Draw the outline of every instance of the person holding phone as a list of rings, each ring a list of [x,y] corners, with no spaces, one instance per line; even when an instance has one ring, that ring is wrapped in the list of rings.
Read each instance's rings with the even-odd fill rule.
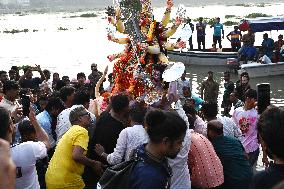
[[[42,70],[41,69],[40,65],[36,65],[36,67],[29,67],[25,69],[24,70],[24,75],[21,76],[19,80],[19,83],[22,89],[23,88],[38,89],[40,84],[45,80],[46,80],[45,76]],[[38,71],[40,73],[41,77],[42,78],[36,77],[33,78],[33,71]]]

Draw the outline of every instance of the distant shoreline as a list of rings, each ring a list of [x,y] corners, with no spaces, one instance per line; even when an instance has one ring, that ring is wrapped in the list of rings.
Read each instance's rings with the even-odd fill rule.
[[[109,4],[99,4],[87,6],[86,5],[82,6],[83,5],[70,6],[66,6],[58,5],[60,6],[40,7],[28,7],[8,8],[9,7],[4,8],[0,3],[0,14],[13,14],[17,12],[28,13],[41,13],[62,12],[74,12],[95,11],[104,11],[107,6],[111,6],[113,4],[111,3]],[[246,7],[265,7],[273,5],[280,4],[284,3],[284,1],[282,2],[276,1],[278,2],[262,3],[248,3],[250,2],[242,3],[236,3],[232,4],[232,3],[225,4],[217,3],[218,2],[205,4],[200,4],[182,3],[176,2],[174,6],[176,7],[180,4],[182,4],[188,7],[196,8],[197,7],[220,6],[226,6],[231,7],[229,6]],[[164,3],[154,3],[153,7],[156,8],[161,8],[165,7]]]

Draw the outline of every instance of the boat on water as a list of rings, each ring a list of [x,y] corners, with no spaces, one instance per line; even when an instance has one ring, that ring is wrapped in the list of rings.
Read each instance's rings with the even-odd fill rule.
[[[237,57],[237,52],[228,52],[230,51],[224,52],[219,52],[199,51],[189,51],[185,52],[181,51],[168,51],[167,54],[168,56],[170,61],[178,62],[182,62],[186,65],[191,65],[210,66],[228,66],[228,62],[230,62],[229,60],[236,60],[231,62],[235,62],[236,65],[237,63],[236,59],[237,61],[238,55]]]
[[[240,70],[238,70],[239,75],[243,72],[248,72],[250,77],[254,78],[257,77],[263,77],[279,75],[284,75],[284,62],[261,64],[256,62],[252,62],[254,63],[243,64],[240,66]],[[260,32],[276,30],[284,30],[284,18],[283,16],[281,17],[269,17],[246,20],[242,21],[239,26],[241,30],[245,31],[249,28],[251,28],[253,32]]]
[[[254,62],[253,63],[243,64],[241,65],[239,71],[238,69],[238,74],[240,74],[244,72],[247,72],[251,78],[262,77],[273,76],[280,75],[284,75],[284,62],[275,63],[263,64],[262,64]]]

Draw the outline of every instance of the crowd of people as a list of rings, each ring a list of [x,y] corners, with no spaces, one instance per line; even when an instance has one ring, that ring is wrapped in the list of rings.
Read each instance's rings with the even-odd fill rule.
[[[278,41],[274,41],[273,39],[269,38],[267,33],[263,34],[263,40],[261,45],[258,49],[254,46],[255,40],[255,36],[253,31],[249,27],[246,34],[242,35],[239,26],[234,26],[234,30],[230,32],[225,37],[230,41],[231,45],[231,50],[234,52],[238,52],[240,60],[248,61],[252,61],[252,60],[266,64],[269,63],[284,62],[284,45],[283,36],[281,33],[278,37]],[[198,22],[195,26],[191,23],[191,19],[188,18],[184,24],[185,25],[189,25],[192,31],[192,32],[196,29],[197,38],[198,50],[205,49],[206,33],[206,29],[207,23],[203,21],[203,17],[200,17]],[[224,39],[224,26],[220,23],[220,19],[221,18],[217,17],[214,24],[209,27],[214,29],[212,47],[209,51],[216,52],[222,49],[222,39]],[[189,49],[193,51],[192,35],[189,39]],[[217,42],[219,46],[219,50],[217,47]]]
[[[229,72],[224,72],[224,91],[222,107],[224,111],[220,114],[218,104],[219,85],[214,79],[213,71],[209,71],[207,79],[201,84],[200,96],[192,93],[192,86],[186,76],[186,71],[176,82],[177,87],[173,96],[171,84],[164,83],[161,87],[164,91],[159,103],[150,105],[141,98],[135,98],[127,92],[123,93],[112,94],[113,83],[111,74],[107,75],[108,67],[102,72],[98,71],[96,64],[91,64],[91,73],[87,78],[84,72],[77,73],[77,79],[70,81],[68,76],[60,77],[59,73],[53,73],[53,80],[49,70],[42,70],[40,66],[30,67],[23,67],[24,74],[20,76],[19,67],[13,66],[8,72],[0,70],[0,188],[29,188],[34,189],[43,188],[100,188],[101,177],[109,168],[122,162],[130,161],[134,156],[138,158],[137,162],[126,179],[129,188],[136,189],[199,189],[203,188],[242,189],[277,189],[284,179],[284,109],[270,106],[259,116],[257,109],[257,91],[251,88],[248,74],[244,73],[240,76],[240,80],[235,83],[231,81]],[[265,163],[265,170],[257,173],[255,168],[259,158]],[[101,85],[108,77],[109,87],[105,88]],[[34,77],[32,72],[39,72],[40,77]],[[258,156],[262,148],[263,157]]]

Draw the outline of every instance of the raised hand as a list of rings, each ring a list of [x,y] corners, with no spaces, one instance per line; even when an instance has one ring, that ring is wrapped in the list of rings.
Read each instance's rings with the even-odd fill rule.
[[[173,0],[167,0],[167,9],[171,9],[172,8],[174,4],[173,5]]]

